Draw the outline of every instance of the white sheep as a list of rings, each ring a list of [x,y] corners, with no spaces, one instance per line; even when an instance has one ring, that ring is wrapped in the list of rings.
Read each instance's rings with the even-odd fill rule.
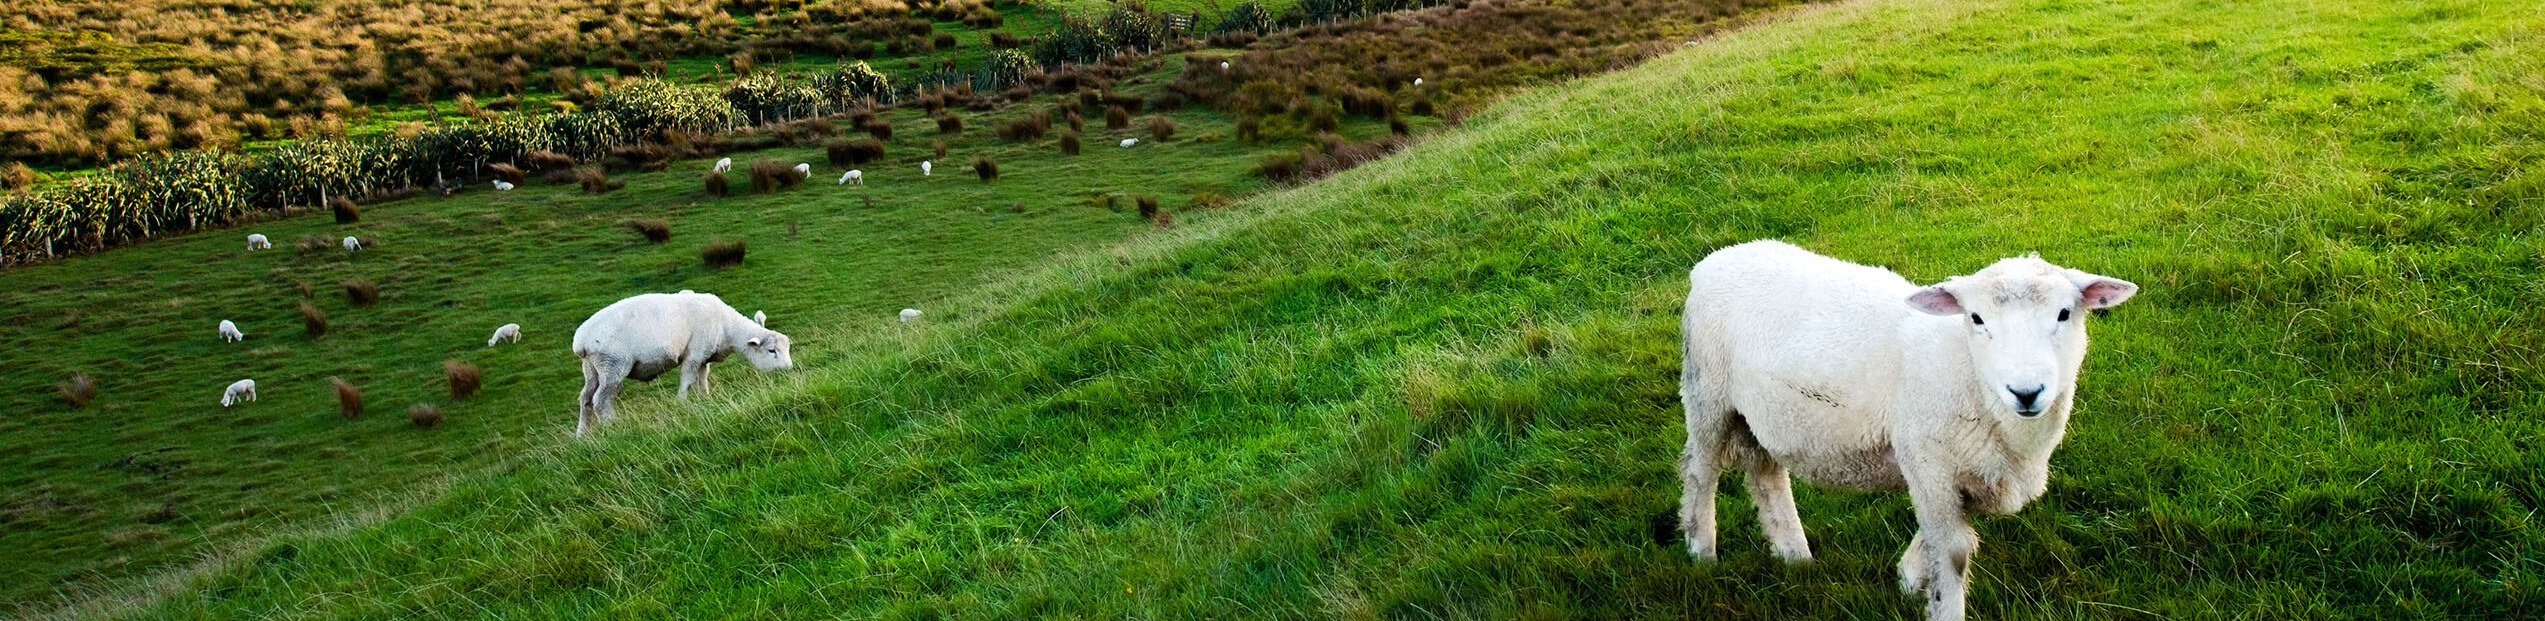
[[[221,320],[218,324],[217,328],[220,336],[224,342],[236,342],[244,340],[244,334],[237,328],[236,324],[229,320]]]
[[[251,234],[247,236],[247,250],[252,251],[267,249],[271,248],[270,242],[266,236],[262,234]]]
[[[1830,259],[1781,242],[1757,241],[1716,251],[1694,266],[1683,321],[1685,355],[1681,389],[1688,439],[1678,467],[1683,486],[1680,521],[1693,557],[1716,557],[1715,501],[1718,471],[1728,467],[1746,470],[1749,491],[1773,553],[1790,564],[1812,559],[1792,496],[1791,475],[1822,485],[1867,490],[1907,490],[1920,527],[1898,566],[1902,591],[1925,598],[1929,619],[1962,619],[1976,539],[1967,512],[2012,513],[2045,491],[2048,459],[2063,436],[2087,342],[2084,321],[2089,311],[2122,303],[2137,290],[2133,283],[2052,265],[2035,257],[2007,258],[1979,272],[1922,288],[1887,270]]]
[[[765,328],[767,321],[767,316],[764,311],[755,311],[752,319],[754,323]]]
[[[500,342],[512,342],[517,343],[521,340],[520,326],[516,323],[508,323],[496,329],[487,343],[487,347],[494,347]]]
[[[1418,77],[1413,80],[1412,84],[1417,87],[1421,86],[1424,82],[1423,78]]]
[[[1119,143],[1119,146],[1123,148],[1129,148],[1134,146],[1140,141],[1136,138],[1126,138]]]
[[[494,182],[493,187],[499,191],[508,191],[515,188],[514,184],[500,180]]]
[[[932,161],[922,161],[922,167],[923,177],[932,175]]]
[[[343,248],[348,251],[358,251],[364,246],[358,238],[351,236],[343,237],[342,244]]]
[[[728,157],[718,160],[713,166],[712,171],[720,174],[729,172],[733,162],[732,158]]]
[[[1226,61],[1222,61],[1219,66],[1221,71],[1226,72],[1231,71],[1231,66],[1230,62]]]
[[[838,182],[839,185],[844,185],[854,181],[862,186],[862,170],[850,170],[843,173]]]
[[[899,316],[900,320],[905,323],[911,322],[921,316],[922,311],[910,308],[906,308],[900,311]]]
[[[810,179],[811,169],[809,163],[799,163],[793,169],[797,172],[802,179]]]
[[[644,294],[626,298],[599,310],[576,329],[572,351],[581,359],[585,384],[580,396],[577,436],[585,435],[591,427],[614,417],[614,400],[627,379],[648,382],[677,367],[681,375],[677,396],[684,398],[694,384],[703,394],[709,391],[710,365],[738,352],[753,365],[768,372],[792,368],[789,338],[755,324],[712,294],[684,293],[680,294]]]
[[[256,385],[252,379],[242,379],[227,386],[220,401],[221,405],[226,408],[238,403],[256,401]]]

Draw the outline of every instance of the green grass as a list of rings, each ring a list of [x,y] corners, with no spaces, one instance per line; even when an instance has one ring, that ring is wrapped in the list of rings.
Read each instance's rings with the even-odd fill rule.
[[[18,353],[0,356],[0,489],[0,602],[24,603],[53,591],[141,573],[288,525],[304,524],[558,441],[571,424],[580,371],[565,341],[587,314],[626,294],[687,289],[718,293],[744,313],[765,309],[782,332],[900,330],[893,314],[904,306],[928,309],[930,321],[960,319],[962,312],[938,308],[939,300],[1046,262],[1055,252],[1114,243],[1154,228],[1134,212],[1133,195],[1153,195],[1190,224],[1219,217],[1190,205],[1196,194],[1243,195],[1262,186],[1248,171],[1263,155],[1297,143],[1239,144],[1226,116],[1194,108],[1175,113],[1180,135],[1161,145],[1141,129],[1110,131],[1090,122],[1082,156],[1061,156],[1055,136],[1027,144],[1001,141],[989,117],[966,111],[967,127],[927,179],[917,169],[940,134],[916,109],[885,114],[898,128],[885,162],[865,164],[865,187],[834,185],[838,173],[813,146],[736,154],[733,188],[748,189],[747,162],[758,157],[818,166],[803,189],[771,195],[710,199],[699,184],[708,161],[678,162],[670,173],[621,175],[628,187],[599,197],[537,182],[500,194],[481,183],[455,198],[418,198],[366,206],[363,222],[339,227],[323,213],[209,231],[0,273],[0,348]],[[486,393],[466,402],[446,399],[439,364],[447,358],[474,362],[488,374]],[[315,341],[303,337],[296,308],[301,280],[313,284],[334,331]],[[751,250],[744,266],[720,272],[703,267],[698,251],[715,238],[743,238]],[[52,385],[78,372],[101,384],[99,403],[78,411],[55,402]],[[328,377],[341,377],[364,388],[369,415],[353,422],[337,418]],[[303,235],[374,237],[372,249],[300,254],[290,246]],[[377,282],[386,298],[376,309],[351,309],[336,282],[354,277]],[[241,377],[258,380],[262,401],[225,410],[216,403],[223,386]],[[674,240],[652,246],[618,223],[637,217],[669,220]],[[413,429],[403,413],[418,402],[440,403],[449,418],[439,429]],[[506,322],[524,325],[523,343],[485,349],[487,333]],[[982,154],[999,160],[1001,179],[983,184],[969,167]],[[222,344],[213,329],[223,318],[238,322],[249,340]],[[1179,67],[1172,63],[1125,92],[1149,94]],[[268,235],[277,249],[249,254],[241,240],[248,232]],[[825,346],[810,341],[798,360],[823,365]],[[1362,138],[1387,129],[1362,119],[1348,131]],[[998,117],[1048,108],[1048,94]],[[656,399],[657,388],[636,387],[634,401]],[[1133,150],[1112,146],[1130,135],[1145,141]]]
[[[986,286],[952,288],[915,331],[868,319],[808,318],[798,339],[802,373],[728,378],[719,401],[685,406],[640,397],[623,425],[588,442],[518,441],[518,458],[343,527],[278,538],[91,609],[154,618],[245,617],[1060,617],[1902,618],[1917,612],[1894,588],[1893,563],[1913,528],[1905,498],[1802,488],[1800,502],[1820,563],[1788,569],[1770,559],[1744,500],[1726,495],[1723,562],[1695,565],[1669,530],[1677,430],[1675,315],[1687,265],[1723,244],[1772,236],[1931,282],[2022,251],[2143,284],[2141,296],[2097,324],[2079,412],[2045,498],[2018,515],[1981,520],[1973,609],[1980,618],[2531,618],[2544,608],[2545,545],[2532,516],[2545,500],[2535,308],[2545,307],[2545,132],[2545,24],[2533,7],[2480,2],[2356,3],[2331,0],[1863,0],[1800,10],[1627,71],[1515,97],[1405,155],[1154,237],[1010,268]]]

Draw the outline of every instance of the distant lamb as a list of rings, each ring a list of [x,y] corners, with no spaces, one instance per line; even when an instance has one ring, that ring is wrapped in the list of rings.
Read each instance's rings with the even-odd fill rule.
[[[1920,527],[1898,566],[1902,591],[1924,597],[1929,620],[1962,619],[1977,536],[1968,521],[1969,512],[2012,513],[2044,493],[2051,454],[2063,437],[2087,343],[2084,321],[2089,311],[2121,304],[2138,289],[2130,282],[2063,268],[2031,256],[2005,259],[1979,272],[1922,288],[1888,270],[1842,262],[1776,241],[1757,241],[1716,251],[1694,266],[1683,318],[1685,354],[1681,389],[1688,439],[1678,467],[1682,482],[1681,524],[1692,556],[1709,561],[1717,555],[1714,503],[1719,470],[1742,468],[1770,548],[1788,564],[1812,559],[1792,495],[1790,476],[1837,488],[1908,491]]]
[[[862,170],[850,170],[843,173],[838,182],[839,185],[844,185],[854,181],[862,185]]]
[[[755,311],[752,319],[754,323],[765,328],[767,321],[767,316],[764,311]]]
[[[912,321],[920,317],[923,312],[917,309],[905,308],[899,312],[900,320],[905,323]]]
[[[500,180],[494,182],[493,187],[499,191],[508,191],[515,188],[514,184]]]
[[[1120,147],[1125,148],[1129,148],[1134,146],[1140,141],[1136,138],[1126,138],[1119,143]]]
[[[704,394],[709,391],[709,367],[738,351],[753,365],[767,372],[792,368],[789,337],[753,323],[712,294],[683,293],[677,294],[644,294],[626,298],[601,309],[579,326],[573,337],[573,352],[583,360],[584,387],[579,398],[578,438],[594,426],[614,417],[614,401],[626,379],[649,382],[676,367],[680,373],[679,397],[684,398],[693,384]]]
[[[1412,83],[1415,86],[1421,86],[1424,82],[1423,78],[1417,77],[1419,78],[1414,79]]]
[[[271,248],[271,243],[265,235],[259,234],[251,234],[247,236],[247,250],[250,251],[262,250]]]
[[[256,385],[252,379],[242,379],[227,386],[220,402],[223,407],[229,407],[237,403],[256,401]]]
[[[928,176],[932,175],[932,161],[923,161],[922,166],[923,176]]]
[[[363,245],[360,240],[352,236],[343,237],[342,244],[343,248],[348,251],[357,251],[362,249]]]
[[[1220,69],[1224,72],[1228,72],[1231,68],[1230,62],[1226,61],[1222,61],[1220,64]]]
[[[810,179],[811,169],[809,163],[799,163],[794,168],[795,172],[799,175],[800,178],[806,179]]]
[[[521,340],[520,326],[516,323],[507,323],[495,330],[487,343],[487,347],[494,347],[500,342],[510,342],[517,343]]]
[[[714,164],[712,170],[716,173],[726,173],[730,171],[733,162],[731,158],[727,157],[719,160]]]
[[[224,342],[236,342],[241,341],[245,338],[243,334],[231,320],[221,320],[218,324],[218,332]]]

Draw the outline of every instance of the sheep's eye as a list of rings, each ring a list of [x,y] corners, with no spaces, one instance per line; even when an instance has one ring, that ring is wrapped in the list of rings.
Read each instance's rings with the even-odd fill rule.
[[[1984,322],[1980,315],[1976,313],[1972,313],[1970,317],[1974,325],[1984,325]]]
[[[2069,320],[2071,311],[2068,309],[2063,309],[2058,313],[2056,321],[2065,322]]]

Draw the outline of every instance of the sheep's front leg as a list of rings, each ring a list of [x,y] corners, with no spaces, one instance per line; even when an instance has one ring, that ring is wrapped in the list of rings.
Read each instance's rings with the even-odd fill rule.
[[[712,367],[712,363],[703,362],[699,364],[698,383],[699,392],[704,396],[711,393]]]
[[[685,399],[689,393],[693,385],[698,383],[702,374],[703,365],[688,361],[682,361],[680,365],[680,383],[676,392],[678,398]]]
[[[1910,489],[1920,528],[1900,562],[1901,587],[1906,594],[1922,597],[1929,621],[1958,621],[1964,620],[1971,561],[1979,542],[1960,503],[1959,495],[1950,481],[1922,481],[1911,474]]]

